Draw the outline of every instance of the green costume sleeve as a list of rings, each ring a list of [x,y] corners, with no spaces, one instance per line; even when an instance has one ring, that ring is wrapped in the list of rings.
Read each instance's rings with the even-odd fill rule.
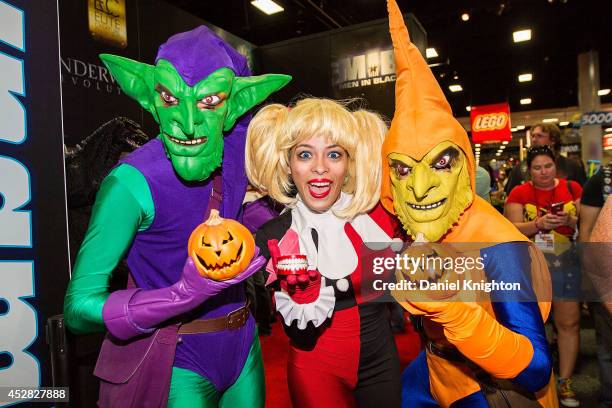
[[[109,282],[113,271],[119,262],[125,255],[138,231],[146,230],[152,224],[154,217],[154,205],[150,190],[144,176],[132,166],[123,163],[111,171],[104,180],[97,195],[88,229],[76,259],[64,303],[64,315],[68,327],[75,333],[86,333],[103,331],[105,328],[102,316],[102,308],[109,295]]]

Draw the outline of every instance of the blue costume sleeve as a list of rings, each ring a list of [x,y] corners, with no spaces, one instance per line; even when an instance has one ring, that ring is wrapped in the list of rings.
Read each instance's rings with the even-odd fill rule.
[[[481,253],[484,259],[485,272],[489,281],[494,280],[521,284],[521,289],[519,293],[511,291],[497,291],[491,292],[491,299],[496,317],[501,324],[516,333],[522,334],[528,338],[533,346],[534,354],[532,359],[528,366],[512,380],[526,390],[534,392],[541,389],[549,383],[552,366],[552,361],[545,335],[544,325],[536,297],[532,289],[531,276],[531,259],[528,249],[528,243],[522,242],[510,242],[496,245],[482,250]]]

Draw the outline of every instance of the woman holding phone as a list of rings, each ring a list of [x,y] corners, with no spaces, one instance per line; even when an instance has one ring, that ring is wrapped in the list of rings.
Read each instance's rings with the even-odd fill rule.
[[[580,269],[577,263],[578,256],[573,245],[579,213],[579,203],[582,189],[578,182],[557,178],[554,153],[550,147],[545,145],[533,147],[528,151],[527,160],[528,169],[532,180],[516,187],[511,191],[506,202],[504,214],[522,233],[534,240],[546,255],[553,281],[553,314],[555,326],[557,330],[557,341],[559,353],[559,393],[561,405],[569,407],[578,407],[579,403],[571,386],[571,376],[573,372],[579,348],[580,309],[578,299],[580,288]]]

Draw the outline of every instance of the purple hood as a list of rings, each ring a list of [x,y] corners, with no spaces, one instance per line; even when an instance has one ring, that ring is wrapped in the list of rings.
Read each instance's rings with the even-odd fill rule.
[[[206,26],[200,26],[192,30],[174,35],[159,47],[156,61],[163,59],[173,64],[188,86],[192,86],[218,69],[225,67],[232,69],[237,76],[251,76],[246,57],[239,53]],[[224,139],[224,148],[222,164],[222,172],[224,203],[228,197],[232,204],[231,209],[226,209],[231,214],[238,213],[234,207],[242,202],[247,184],[244,159],[246,136],[246,131],[252,115],[248,112],[238,121],[231,131],[226,133]]]
[[[232,69],[237,76],[250,76],[250,71],[245,57],[239,53],[206,26],[199,26],[193,30],[173,35],[163,44],[159,47],[156,62],[162,58],[173,64],[186,83],[191,87],[216,70],[225,67]]]

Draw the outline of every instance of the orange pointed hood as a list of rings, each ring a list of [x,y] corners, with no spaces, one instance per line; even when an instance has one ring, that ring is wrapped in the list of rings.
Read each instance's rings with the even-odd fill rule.
[[[402,15],[395,0],[388,0],[389,24],[394,48],[397,79],[395,86],[395,112],[388,135],[382,147],[383,163],[383,176],[381,198],[382,203],[387,210],[394,213],[387,157],[389,153],[394,152],[405,154],[419,160],[438,144],[444,141],[451,141],[460,147],[467,157],[472,189],[475,193],[475,172],[474,159],[467,133],[454,117],[444,94],[420,52],[411,41]]]
[[[448,141],[455,143],[465,153],[473,196],[472,204],[463,214],[444,240],[453,236],[453,240],[468,242],[483,239],[479,242],[495,242],[526,239],[514,226],[489,205],[484,205],[477,198],[475,192],[475,162],[469,139],[465,130],[453,116],[451,108],[443,92],[420,52],[410,40],[407,28],[400,10],[395,0],[387,0],[390,31],[394,48],[396,69],[395,112],[388,135],[382,147],[383,170],[381,202],[388,211],[395,215],[387,155],[393,152],[404,154],[418,160],[422,159],[429,151],[441,142]],[[506,233],[500,235],[483,233],[478,235],[478,230],[488,230],[492,227],[485,225],[494,219]]]

